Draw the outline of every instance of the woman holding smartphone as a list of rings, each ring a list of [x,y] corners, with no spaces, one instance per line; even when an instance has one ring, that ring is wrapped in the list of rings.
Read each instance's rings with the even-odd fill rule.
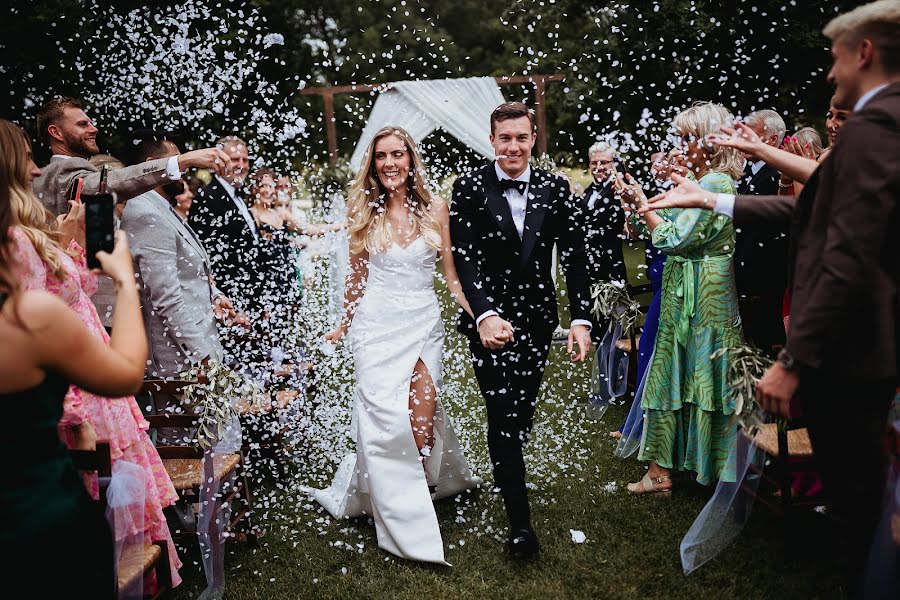
[[[31,145],[24,131],[8,121],[0,120],[0,186],[6,200],[3,209],[9,223],[2,230],[9,267],[20,290],[43,290],[60,298],[80,317],[82,325],[101,343],[109,346],[110,340],[89,297],[96,289],[96,276],[86,268],[84,250],[78,238],[83,236],[83,226],[75,222],[74,237],[63,250],[55,241],[56,233],[46,228],[47,212],[31,192],[31,180],[40,172],[31,160]],[[173,586],[181,582],[177,571],[181,566],[163,511],[164,507],[175,503],[177,495],[158,454],[146,432],[149,427],[132,395],[117,396],[84,388],[73,382],[65,396],[62,417],[59,421],[59,436],[67,448],[91,448],[95,439],[107,440],[110,444],[113,467],[120,459],[140,466],[145,473],[146,497],[142,519],[130,514],[115,533],[119,539],[143,533],[145,544],[165,540],[168,547]],[[114,376],[110,371],[81,358],[81,348],[68,348],[68,358],[108,378]],[[99,493],[96,477],[87,480],[88,492],[96,499]],[[130,264],[130,279],[120,272],[121,280],[134,285],[134,271]],[[146,347],[145,333],[141,333],[141,346]],[[155,582],[148,581],[149,589],[155,589]],[[114,329],[121,323],[121,319],[113,323]],[[74,218],[70,215],[66,222],[70,224]]]
[[[12,424],[0,438],[0,452],[10,458],[5,465],[6,482],[0,489],[0,507],[6,523],[0,532],[0,543],[13,550],[4,560],[9,571],[27,582],[36,597],[65,597],[75,593],[94,598],[115,598],[113,538],[99,504],[91,500],[56,432],[70,383],[95,394],[121,395],[135,392],[141,384],[147,352],[131,257],[124,237],[120,237],[112,254],[98,253],[103,269],[116,282],[117,298],[113,337],[107,344],[86,328],[77,313],[56,296],[42,290],[25,290],[15,274],[20,267],[15,261],[17,243],[10,233],[17,229],[13,197],[23,193],[21,177],[39,172],[30,159],[23,132],[7,121],[0,121],[0,399]]]

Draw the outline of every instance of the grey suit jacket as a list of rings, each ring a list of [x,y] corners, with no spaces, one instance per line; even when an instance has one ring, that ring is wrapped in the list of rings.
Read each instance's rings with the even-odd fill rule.
[[[148,192],[130,200],[125,208],[120,227],[127,232],[141,291],[142,311],[149,342],[148,375],[154,378],[173,378],[193,364],[207,357],[221,361],[223,352],[219,339],[212,304],[214,297],[220,292],[211,284],[209,260],[205,250],[194,233],[171,208],[166,200],[154,192]]]
[[[54,156],[46,167],[41,168],[41,175],[33,180],[33,191],[44,206],[55,216],[68,212],[68,193],[76,177],[84,180],[82,194],[97,194],[100,178],[100,171],[88,161],[79,157],[65,158]],[[107,190],[115,193],[121,199],[129,199],[171,181],[165,170],[169,158],[161,158],[107,172]]]

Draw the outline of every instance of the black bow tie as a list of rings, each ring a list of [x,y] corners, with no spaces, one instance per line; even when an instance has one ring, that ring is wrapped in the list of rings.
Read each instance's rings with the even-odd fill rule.
[[[525,181],[509,179],[501,179],[499,182],[501,188],[504,192],[511,189],[516,189],[519,193],[524,195],[529,182]]]

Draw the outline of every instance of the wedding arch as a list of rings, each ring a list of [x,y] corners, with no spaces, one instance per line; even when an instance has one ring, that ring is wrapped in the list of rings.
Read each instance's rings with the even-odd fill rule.
[[[371,84],[303,88],[299,93],[303,95],[318,95],[322,97],[327,138],[329,162],[337,163],[337,131],[334,113],[334,95],[351,94],[379,93],[368,120],[351,158],[351,164],[357,168],[368,143],[379,128],[387,124],[404,125],[418,143],[439,127],[485,157],[493,157],[488,141],[489,126],[488,119],[490,111],[505,100],[498,86],[532,84],[535,88],[535,114],[538,128],[537,155],[546,154],[547,142],[545,88],[547,83],[564,81],[564,74],[546,75],[483,77],[431,80],[419,80]]]

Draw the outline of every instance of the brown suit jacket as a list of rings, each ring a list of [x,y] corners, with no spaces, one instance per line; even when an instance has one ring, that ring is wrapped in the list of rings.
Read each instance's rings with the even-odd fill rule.
[[[68,193],[75,179],[81,177],[84,181],[82,194],[97,194],[100,177],[100,170],[87,160],[77,157],[67,158],[53,157],[48,165],[41,169],[41,175],[33,181],[33,192],[45,207],[55,216],[68,212]],[[107,190],[113,192],[121,199],[129,199],[155,188],[171,180],[166,173],[167,158],[162,158],[122,168],[109,171],[107,177]]]
[[[843,126],[834,148],[813,174],[799,197],[737,196],[734,208],[735,224],[742,227],[791,224],[789,261],[791,298],[791,319],[785,348],[802,366],[827,371],[830,375],[871,379],[893,378],[900,375],[900,326],[898,292],[900,285],[900,101],[900,83],[892,84],[877,94]]]

